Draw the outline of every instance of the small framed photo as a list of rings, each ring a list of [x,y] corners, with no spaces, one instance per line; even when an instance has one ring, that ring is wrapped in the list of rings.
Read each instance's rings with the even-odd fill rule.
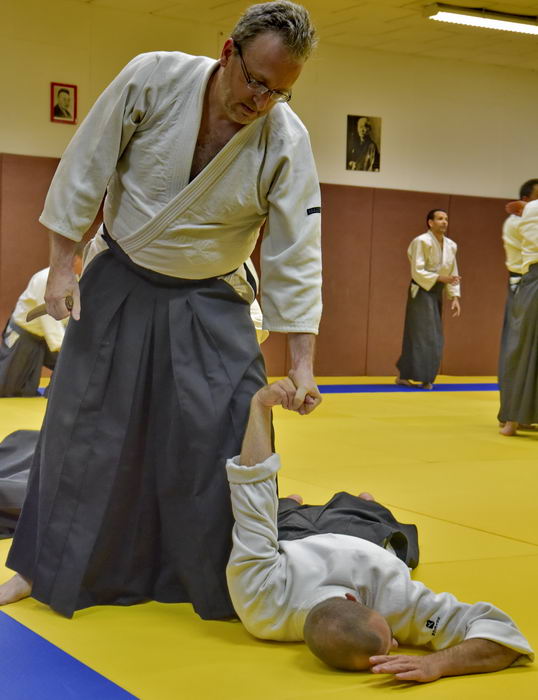
[[[351,170],[376,172],[380,172],[381,128],[381,118],[377,117],[362,115],[348,115],[347,120],[347,138],[346,169]]]
[[[50,119],[54,122],[70,124],[75,124],[77,119],[77,86],[75,85],[51,82],[50,93]]]

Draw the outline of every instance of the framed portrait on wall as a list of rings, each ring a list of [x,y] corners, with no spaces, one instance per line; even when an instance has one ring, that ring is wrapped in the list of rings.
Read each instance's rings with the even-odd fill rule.
[[[51,121],[60,123],[75,124],[77,117],[77,86],[75,85],[51,82],[50,86],[50,117]]]
[[[363,115],[348,115],[347,120],[347,138],[346,169],[351,170],[361,171],[380,172],[381,127],[381,118]]]

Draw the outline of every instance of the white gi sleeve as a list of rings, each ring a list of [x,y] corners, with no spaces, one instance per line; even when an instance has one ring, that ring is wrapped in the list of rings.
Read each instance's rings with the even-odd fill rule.
[[[400,619],[403,627],[398,630],[397,637],[401,643],[417,646],[426,646],[437,651],[456,645],[467,639],[480,638],[496,642],[521,653],[521,657],[515,660],[513,666],[533,661],[534,654],[528,642],[508,615],[488,602],[470,604],[462,603],[449,593],[434,593],[420,582],[408,580],[407,606]]]
[[[538,262],[538,200],[527,203],[523,211],[520,224],[520,231],[522,238],[522,257],[523,259],[521,271],[524,273],[528,272],[529,266]]]
[[[427,270],[428,247],[426,242],[417,237],[411,243],[407,251],[411,266],[411,275],[414,281],[426,290],[430,290],[438,280],[438,273]]]
[[[454,284],[446,284],[447,294],[450,299],[461,296],[460,284],[459,282]],[[457,261],[456,257],[457,247],[456,243],[452,243],[452,248],[453,260],[450,269],[447,274],[450,276],[455,275],[459,275]]]
[[[307,133],[303,131],[286,145],[285,153],[281,155],[267,198],[269,206],[261,247],[261,302],[264,318],[264,328],[270,331],[281,332],[317,333],[321,314],[321,197],[317,173]]]
[[[158,67],[159,55],[155,53],[139,55],[131,61],[102,93],[80,126],[64,153],[51,184],[39,222],[48,228],[72,240],[80,241],[96,216],[108,183],[124,150],[135,131],[142,124],[151,100],[151,75]]]
[[[233,530],[233,546],[226,572],[230,595],[235,609],[246,628],[254,635],[260,637],[271,637],[267,630],[273,623],[276,612],[280,607],[286,586],[285,563],[279,552],[277,523],[278,503],[276,488],[276,475],[280,467],[280,459],[276,453],[263,462],[251,467],[240,466],[238,457],[228,460],[226,466],[231,492],[232,505],[235,522]]]

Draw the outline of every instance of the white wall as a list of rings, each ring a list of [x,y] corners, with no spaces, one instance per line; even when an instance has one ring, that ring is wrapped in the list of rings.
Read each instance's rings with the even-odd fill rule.
[[[538,141],[535,137],[538,109],[537,72],[490,66],[460,61],[424,58],[362,50],[353,50],[327,45],[321,47],[304,72],[297,87],[295,106],[309,129],[322,181],[329,183],[488,196],[513,197],[524,179],[538,176]],[[346,118],[348,114],[380,116],[382,120],[381,169],[379,173],[363,173],[345,170]]]
[[[329,183],[503,197],[512,197],[522,180],[538,176],[538,144],[535,135],[538,95],[535,72],[438,59],[431,59],[322,45],[306,67],[295,90],[293,106],[309,128],[321,181]],[[2,0],[0,7],[0,78],[4,87],[0,133],[0,152],[59,157],[77,127],[49,122],[49,82],[77,84],[79,92],[78,114],[80,122],[101,90],[128,60],[140,52],[159,49],[174,50],[217,56],[222,39],[214,28],[131,13],[120,13],[66,0]],[[382,117],[381,173],[362,173],[345,170],[346,115],[365,114]]]

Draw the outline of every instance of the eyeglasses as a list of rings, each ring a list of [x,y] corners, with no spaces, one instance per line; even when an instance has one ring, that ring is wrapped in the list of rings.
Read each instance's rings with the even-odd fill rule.
[[[269,95],[269,99],[273,102],[288,102],[291,100],[292,96],[291,92],[286,91],[272,90],[262,83],[253,79],[248,71],[244,61],[240,44],[235,41],[233,41],[240,59],[242,70],[248,87],[255,95],[262,96]]]

